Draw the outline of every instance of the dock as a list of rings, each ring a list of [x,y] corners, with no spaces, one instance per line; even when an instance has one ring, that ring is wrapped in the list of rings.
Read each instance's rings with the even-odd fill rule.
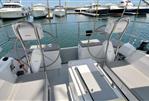
[[[90,16],[95,17],[101,15],[99,14],[92,13],[84,12],[67,12],[67,14],[80,14]]]
[[[94,17],[101,15],[99,14],[92,13],[84,12],[80,12],[80,14],[81,14]]]
[[[67,14],[82,14],[79,12],[67,12]]]

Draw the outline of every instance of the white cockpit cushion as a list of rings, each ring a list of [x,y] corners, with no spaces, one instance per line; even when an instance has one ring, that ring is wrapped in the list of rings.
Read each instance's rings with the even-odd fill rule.
[[[148,93],[149,95],[149,89],[148,91],[149,83],[149,78],[143,73],[135,67],[131,65],[127,65],[125,66],[124,66],[112,68],[112,70],[125,84],[130,90],[136,94],[138,98],[142,99],[143,101],[147,101],[149,98]]]
[[[9,96],[11,92],[13,87],[13,83],[11,83],[7,81],[0,79],[0,101],[5,101]]]
[[[45,80],[38,80],[29,82],[22,83],[18,83],[14,84],[13,91],[10,96],[9,99],[11,101],[22,101],[20,100],[29,101],[45,101],[44,96],[44,94],[47,92],[44,92]]]
[[[67,85],[65,84],[57,84],[59,85],[55,85],[51,87],[51,99],[49,100],[54,101],[69,101],[69,100],[68,97],[69,99],[68,93],[64,93],[67,92]]]
[[[144,57],[138,58],[138,60],[133,63],[132,64],[132,65],[143,73],[147,76],[149,77],[149,56],[147,55],[142,56]],[[144,52],[144,54],[145,54],[145,53]]]
[[[32,72],[34,73],[38,72],[41,66],[42,62],[42,54],[40,49],[38,48],[37,48],[33,50],[31,56],[31,64]]]
[[[136,61],[137,61],[142,58],[146,55],[145,53],[139,50],[136,50],[132,51],[132,53],[128,56],[127,56],[125,60],[131,64],[135,62]]]
[[[12,83],[5,80],[0,79],[0,101],[7,101],[5,100],[12,101],[34,101],[32,100],[39,101],[47,101],[48,97],[47,95],[48,93],[48,80],[47,83],[46,81],[47,85],[45,85],[45,79],[43,79],[43,73],[35,73],[34,75],[30,74],[25,76],[25,75],[18,80],[20,81],[16,81],[20,83]],[[43,87],[46,87],[46,89],[43,89]],[[45,95],[46,93],[46,97]]]
[[[115,57],[115,55],[113,45],[111,41],[109,41],[109,45],[108,46],[106,58],[107,60],[106,59],[107,63],[110,63],[114,61]],[[106,49],[108,42],[107,40],[103,42],[103,49],[102,47],[103,51],[104,52],[102,52],[104,56],[106,53]]]
[[[127,57],[133,54],[134,51],[135,53],[136,49],[133,45],[130,44],[130,43],[126,43],[120,47],[118,51],[118,53],[119,53],[125,56],[126,57]]]

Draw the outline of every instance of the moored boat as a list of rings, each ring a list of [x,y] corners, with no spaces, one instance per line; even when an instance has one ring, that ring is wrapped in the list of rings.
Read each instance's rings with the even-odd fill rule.
[[[20,18],[24,17],[28,15],[28,12],[26,8],[24,7],[19,3],[7,2],[9,3],[3,3],[3,6],[0,10],[0,18],[5,19],[11,19]]]
[[[48,13],[48,9],[46,5],[40,4],[34,4],[33,6],[32,4],[32,9],[31,13],[34,18],[46,17]]]
[[[93,13],[101,15],[107,15],[109,11],[109,7],[108,6],[104,6],[96,3],[93,3],[90,8],[85,11],[85,12],[89,13]]]
[[[54,10],[54,15],[58,17],[62,17],[66,15],[66,12],[63,6],[56,6]]]
[[[113,5],[109,6],[110,10],[109,9],[109,13],[114,15],[115,14],[119,14],[123,13],[123,12],[125,8],[125,14],[134,15],[134,14],[138,14],[143,15],[149,12],[149,6],[142,6],[144,5],[137,7],[139,6],[135,6],[130,0],[124,0],[120,2],[121,3],[117,5]]]
[[[78,7],[80,8],[76,8],[75,11],[76,12],[80,12],[85,11],[89,9],[89,7]]]

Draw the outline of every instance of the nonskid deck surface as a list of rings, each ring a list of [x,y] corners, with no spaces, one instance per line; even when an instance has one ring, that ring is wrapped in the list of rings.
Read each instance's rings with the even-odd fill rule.
[[[86,85],[87,88],[90,93],[93,100],[93,101],[97,101],[102,100],[100,101],[111,100],[119,100],[123,101],[124,99],[122,95],[121,96],[120,92],[118,93],[116,88],[112,87],[110,84],[110,82],[103,72],[100,69],[101,69],[99,65],[99,70],[98,72],[96,65],[97,66],[96,62],[94,60],[90,59],[84,59],[80,60],[77,60],[69,62],[69,66],[71,67],[69,70],[70,74],[72,78],[73,79],[73,72],[75,77],[76,78],[80,77],[75,74],[79,73],[84,83],[82,84],[83,83],[79,84],[81,83],[77,84],[80,85],[79,87],[82,87],[80,86],[82,85]],[[87,94],[84,94],[84,99],[88,100],[87,99]],[[73,81],[75,80],[71,80]],[[77,87],[76,89],[78,89]]]
[[[135,96],[137,96],[139,100],[148,100],[149,98],[148,94],[149,86],[148,88],[149,82],[149,80],[148,75],[147,75],[136,67],[132,65],[127,65],[125,66],[115,67],[111,68],[112,70],[120,79],[121,80],[123,81],[126,86],[127,84],[127,86],[130,90],[131,91],[132,91],[134,95],[135,93]]]
[[[69,80],[68,76],[69,78],[68,69],[68,64],[62,64],[62,68],[51,70],[47,71],[47,74],[49,82],[49,94],[48,96],[50,101],[71,101],[69,89],[68,84],[69,86]],[[109,95],[114,93],[110,87],[111,86],[108,86],[102,75],[98,73],[96,72],[92,73],[95,75],[96,80],[100,80],[98,81],[97,81],[100,85],[103,90],[102,92],[98,93],[94,93],[93,95],[95,96],[96,94],[97,99],[102,97],[102,98],[106,99],[104,98],[110,99],[108,98],[116,99],[114,100],[119,99],[115,93],[114,96],[112,95],[112,97]],[[17,80],[17,82],[25,82],[37,80],[42,79],[44,78],[44,74],[43,72],[39,72],[37,73],[25,76],[19,77]],[[106,94],[107,90],[109,92]],[[99,74],[100,75],[102,76],[100,78]],[[113,93],[110,94],[110,92],[111,92]],[[88,80],[87,82],[89,82]],[[107,95],[108,94],[109,96],[108,96]],[[104,86],[105,85],[107,86]],[[98,95],[99,94],[99,97]]]
[[[63,67],[59,69],[55,69],[53,70],[47,71],[47,73],[49,84],[49,95],[48,97],[50,101],[71,101],[69,96],[68,85],[68,66],[67,64],[63,64],[62,66]],[[21,76],[17,79],[17,83],[26,82],[39,80],[44,78],[44,74],[43,72],[39,72],[34,74],[29,75],[25,75]]]
[[[68,82],[69,84],[68,75],[68,65],[66,64],[62,64],[62,68],[58,69],[50,70],[52,71],[47,71],[48,78],[50,86],[49,87],[49,100],[52,101],[71,101],[68,89]]]
[[[104,66],[104,69],[114,82],[120,87],[122,92],[124,92],[129,99],[130,100],[134,100],[134,98],[138,100],[144,101],[148,101],[149,97],[148,94],[149,78],[148,71],[149,71],[148,67],[149,67],[148,63],[149,59],[149,55],[146,55],[146,53],[136,50],[133,54],[129,56],[123,61],[116,61],[112,64],[107,65],[109,66]]]

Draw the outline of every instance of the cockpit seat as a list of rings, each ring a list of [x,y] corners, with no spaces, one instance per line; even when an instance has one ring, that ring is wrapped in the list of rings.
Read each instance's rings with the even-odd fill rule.
[[[22,101],[20,100],[29,101],[48,101],[48,95],[47,97],[48,91],[48,86],[45,86],[45,80],[46,79],[41,78],[43,79],[37,79],[37,77],[29,76],[32,75],[33,74],[29,74],[28,76],[27,74],[28,77],[25,76],[20,79],[19,79],[18,83],[12,83],[5,80],[0,79],[0,100],[3,101],[7,100],[12,101]],[[47,88],[45,90],[44,86],[45,87]],[[34,74],[33,75],[37,74],[36,73]],[[23,81],[20,80],[22,79]],[[33,79],[34,77],[34,81]],[[27,81],[24,81],[25,80]]]
[[[84,40],[80,41],[80,44],[78,46],[78,53],[79,59],[82,59],[93,58],[90,54],[88,50],[89,47],[91,53],[95,56],[99,55],[98,56],[98,57],[102,57],[101,53],[100,55],[99,52],[102,48],[102,43],[97,39],[90,39],[88,44],[88,40]]]
[[[148,75],[149,69],[149,65],[148,60],[149,62],[149,56],[144,53],[145,52],[139,51],[135,51],[129,56],[124,60],[126,60],[128,64],[114,67],[110,67],[109,65],[109,68],[111,68],[112,72],[107,68],[105,66],[105,69],[110,76],[116,83],[126,95],[130,97],[131,98],[128,100],[136,100],[129,96],[132,94],[139,100],[141,100],[145,101],[149,99],[148,92],[149,94],[149,73]],[[128,90],[127,88],[128,86]]]

